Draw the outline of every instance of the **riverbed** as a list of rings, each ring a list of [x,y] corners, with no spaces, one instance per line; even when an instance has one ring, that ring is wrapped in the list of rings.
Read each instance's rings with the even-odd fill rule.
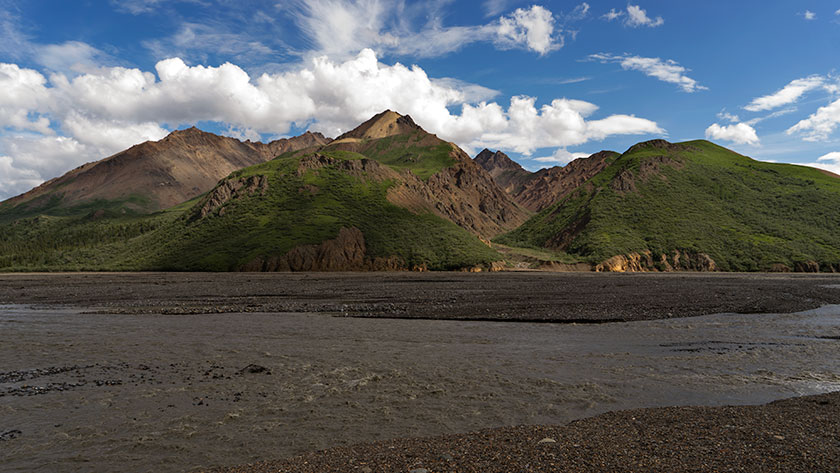
[[[0,468],[4,471],[184,471],[277,458],[342,445],[404,437],[436,435],[523,424],[556,424],[617,409],[679,405],[758,404],[780,398],[840,390],[840,305],[791,314],[722,314],[625,323],[589,324],[351,318],[329,313],[250,313],[157,315],[91,313],[81,308],[43,308],[16,305],[0,307]]]

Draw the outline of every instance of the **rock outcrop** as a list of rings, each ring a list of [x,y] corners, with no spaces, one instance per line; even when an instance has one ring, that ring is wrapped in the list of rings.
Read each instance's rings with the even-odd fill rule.
[[[283,272],[296,271],[396,271],[409,269],[399,257],[380,258],[372,258],[368,256],[363,233],[356,227],[342,227],[336,237],[315,245],[303,245],[296,247],[284,254],[257,258],[242,266],[241,271]],[[414,268],[419,271],[424,268]]]
[[[708,272],[718,270],[714,261],[709,255],[702,253],[688,253],[675,250],[670,256],[665,254],[654,255],[651,251],[645,251],[641,253],[634,252],[626,255],[616,255],[594,266],[593,270],[597,272],[652,272],[661,271],[665,272],[678,271],[693,271]]]
[[[204,218],[213,213],[220,215],[224,215],[224,206],[233,199],[256,194],[264,195],[268,187],[268,181],[266,176],[259,175],[245,178],[233,179],[228,179],[223,181],[204,198],[200,207],[197,207],[195,218]]]

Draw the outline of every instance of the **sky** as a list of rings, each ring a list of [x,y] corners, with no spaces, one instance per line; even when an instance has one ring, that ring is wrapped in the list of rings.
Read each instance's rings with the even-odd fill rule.
[[[673,142],[705,138],[756,159],[809,165],[840,172],[840,0],[822,1],[709,0],[574,1],[523,2],[512,0],[457,1],[297,0],[0,0],[0,199],[11,197],[87,162],[98,160],[144,141],[161,139],[173,130],[193,126],[235,138],[267,141],[312,130],[334,137],[387,108],[411,116],[419,125],[473,154],[485,148],[504,151],[529,170],[562,164],[607,148],[621,152],[640,141],[661,137]]]

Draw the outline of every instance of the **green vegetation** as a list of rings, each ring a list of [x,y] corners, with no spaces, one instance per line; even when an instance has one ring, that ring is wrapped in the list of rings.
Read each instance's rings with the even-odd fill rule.
[[[840,180],[812,168],[755,161],[703,140],[673,145],[665,149],[651,145],[634,147],[592,179],[589,185],[541,212],[516,230],[496,239],[506,245],[560,249],[595,264],[615,255],[649,250],[655,254],[671,254],[675,250],[692,253],[707,253],[724,271],[745,271],[768,270],[778,263],[793,268],[797,262],[815,261],[824,265],[840,263]]]
[[[417,130],[410,134],[398,134],[374,140],[366,140],[357,144],[359,153],[352,153],[357,156],[370,158],[397,170],[407,169],[422,179],[427,179],[432,175],[456,163],[455,159],[451,155],[453,149],[451,144],[437,139],[421,130]],[[342,144],[336,145],[327,145],[321,154],[335,153]]]
[[[166,212],[148,216],[113,216],[94,219],[87,216],[66,217],[45,215],[27,218],[0,225],[0,271],[52,271],[117,270],[142,269],[136,265],[120,266],[116,262],[140,258],[140,254],[127,243],[140,236],[155,231],[178,217],[179,212]]]
[[[29,202],[14,206],[7,202],[0,204],[0,225],[26,218],[42,215],[67,217],[76,216],[84,216],[98,211],[108,217],[127,216],[134,216],[149,213],[144,210],[153,207],[151,200],[147,196],[137,195],[132,195],[124,198],[112,200],[96,199],[72,206],[62,206],[62,194],[52,193]]]
[[[461,227],[432,214],[415,214],[387,201],[386,192],[393,183],[357,178],[332,166],[298,173],[299,157],[282,157],[235,172],[228,179],[235,180],[264,175],[268,182],[267,190],[240,195],[202,218],[199,212],[207,199],[201,197],[172,209],[147,217],[116,217],[93,220],[89,217],[37,217],[3,226],[0,241],[0,270],[200,270],[221,271],[234,270],[259,257],[281,256],[299,245],[316,244],[336,237],[341,227],[357,227],[363,232],[369,257],[400,257],[407,266],[426,264],[430,269],[452,269],[489,263],[501,257]],[[337,159],[360,159],[359,153],[334,150],[323,153]]]

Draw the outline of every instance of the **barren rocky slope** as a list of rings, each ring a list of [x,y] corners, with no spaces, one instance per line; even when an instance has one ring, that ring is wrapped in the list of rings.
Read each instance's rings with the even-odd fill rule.
[[[534,212],[538,212],[555,203],[585,183],[620,155],[611,151],[602,151],[585,158],[576,159],[563,167],[557,166],[542,169],[533,173],[524,169],[501,151],[492,152],[485,149],[474,158],[477,163],[490,173],[498,185],[504,189],[517,203]]]
[[[206,132],[193,128],[175,131],[160,141],[142,143],[102,160],[86,164],[3,203],[0,211],[20,213],[45,212],[58,208],[65,209],[85,205],[85,210],[116,209],[145,213],[164,209],[193,198],[210,189],[221,179],[237,169],[267,161],[285,152],[323,145],[331,141],[318,133],[306,133],[300,136],[267,143],[243,141]]]

